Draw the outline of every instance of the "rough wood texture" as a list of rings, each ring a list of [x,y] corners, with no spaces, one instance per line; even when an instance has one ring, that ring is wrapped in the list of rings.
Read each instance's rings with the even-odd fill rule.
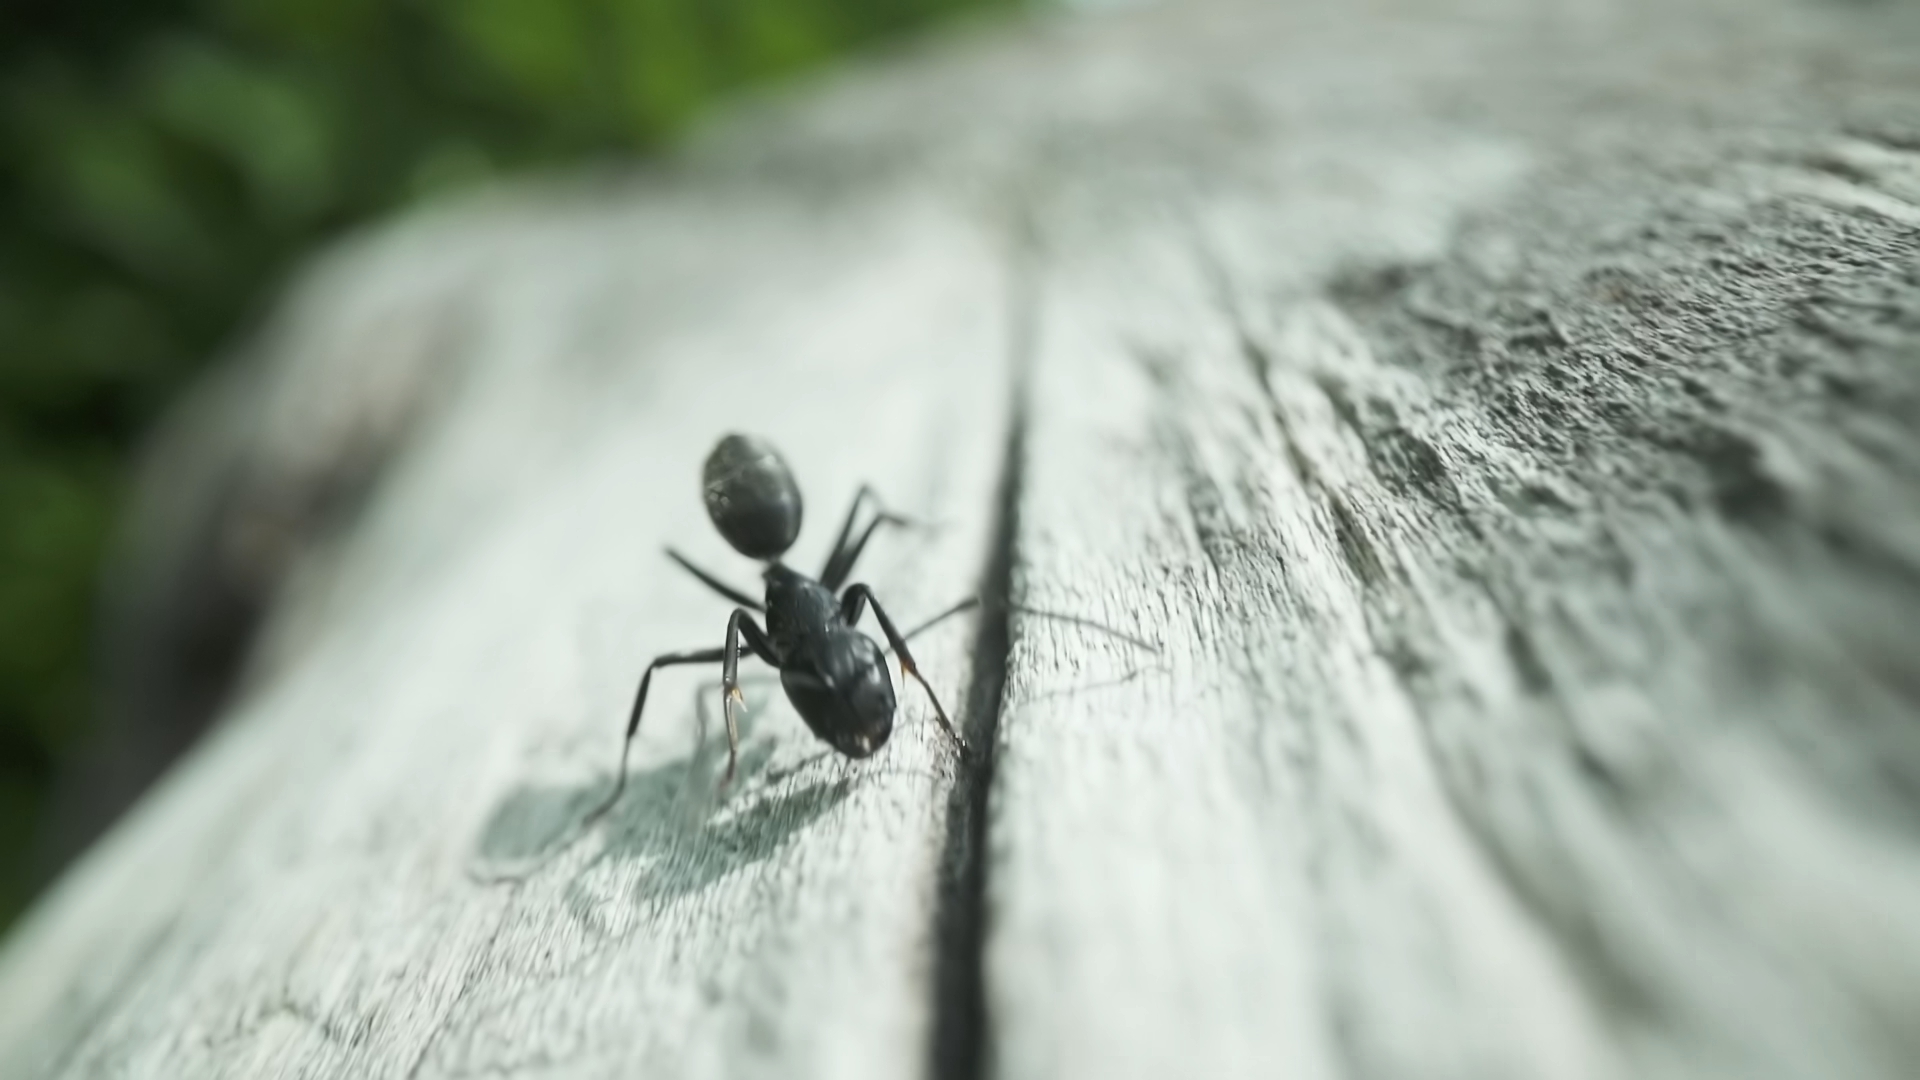
[[[1920,10],[1888,4],[1451,1],[1320,10],[1185,4],[1038,25],[847,79],[719,130],[667,176],[637,186],[527,195],[405,228],[337,260],[300,301],[299,332],[261,362],[286,418],[233,440],[247,472],[352,460],[378,481],[345,537],[299,562],[249,699],[153,800],[47,899],[0,959],[0,1073],[9,1076],[1204,1076],[1901,1078],[1920,1067],[1920,368]],[[1157,656],[1076,626],[1022,617],[945,632],[922,659],[993,756],[955,773],[914,697],[899,741],[860,766],[825,757],[763,683],[741,787],[714,802],[715,731],[695,750],[695,703],[663,684],[636,763],[636,792],[603,828],[572,825],[607,783],[615,725],[646,655],[716,637],[725,611],[653,554],[668,540],[713,555],[690,478],[715,434],[737,426],[774,437],[808,485],[813,542],[861,477],[941,529],[891,537],[865,573],[902,612],[927,612],[974,583],[1159,639]],[[455,327],[410,337],[440,388],[365,467],[351,361],[374,325]]]
[[[454,398],[417,434],[320,584],[293,601],[268,675],[213,740],[55,894],[11,945],[0,1011],[5,1076],[151,1076],[740,1075],[900,1076],[927,1058],[927,959],[951,758],[922,701],[902,690],[904,728],[871,767],[850,769],[809,737],[765,677],[753,682],[742,778],[715,803],[724,747],[716,715],[697,754],[695,690],[718,673],[674,671],[657,678],[627,797],[604,823],[579,837],[578,820],[606,792],[632,685],[651,654],[720,641],[728,608],[663,560],[668,541],[752,584],[706,523],[698,491],[699,461],[721,432],[741,426],[783,443],[814,501],[799,555],[816,562],[858,481],[871,478],[901,511],[941,525],[877,543],[862,572],[903,619],[933,612],[972,588],[984,562],[1006,429],[997,264],[971,237],[908,205],[815,221],[729,204],[721,215],[681,197],[647,212],[496,223],[492,251],[455,246],[435,227],[362,259],[329,327],[343,346],[360,340],[352,302],[394,275],[444,274],[472,324]],[[666,317],[625,299],[681,234],[733,250],[695,279],[685,317]],[[952,707],[966,705],[968,634],[930,636],[921,659]],[[847,299],[880,289],[890,298],[883,312]]]

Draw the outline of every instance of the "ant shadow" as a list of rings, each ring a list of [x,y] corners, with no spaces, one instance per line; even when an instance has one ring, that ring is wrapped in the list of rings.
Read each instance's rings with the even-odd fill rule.
[[[723,791],[719,780],[725,749],[707,738],[705,699],[717,684],[702,688],[697,707],[699,739],[693,754],[649,768],[631,769],[617,804],[605,807],[617,778],[606,772],[579,784],[521,786],[503,796],[484,824],[466,873],[481,884],[524,882],[565,861],[575,885],[605,863],[639,863],[645,867],[633,899],[639,903],[682,896],[699,890],[726,875],[769,858],[851,794],[853,777],[845,773],[823,780],[815,766],[832,755],[819,753],[780,769],[768,768],[776,751],[771,741],[751,738],[761,711],[753,708],[740,715],[742,742],[738,777]],[[596,846],[584,862],[567,857],[585,843]],[[586,901],[575,895],[576,908]]]

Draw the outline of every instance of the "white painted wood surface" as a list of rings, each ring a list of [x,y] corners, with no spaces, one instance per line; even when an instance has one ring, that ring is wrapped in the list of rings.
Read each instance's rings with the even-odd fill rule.
[[[633,683],[653,653],[719,642],[729,608],[669,565],[659,549],[671,542],[751,587],[751,569],[706,524],[697,486],[701,457],[724,430],[756,430],[784,445],[812,500],[799,555],[818,561],[859,480],[873,480],[899,510],[942,525],[876,541],[861,574],[904,620],[932,612],[972,588],[982,566],[1005,425],[1001,280],[990,250],[912,205],[861,207],[858,217],[706,212],[692,195],[630,214],[530,215],[464,236],[465,223],[430,226],[354,262],[332,334],[357,341],[350,315],[391,276],[446,275],[436,302],[461,305],[473,320],[453,399],[417,434],[305,613],[299,644],[203,749],[43,905],[10,946],[0,1013],[6,1076],[812,1075],[890,1077],[913,1072],[927,1056],[929,937],[951,762],[923,701],[902,689],[902,727],[880,760],[852,770],[810,738],[767,677],[752,682],[742,778],[716,802],[725,749],[717,714],[697,754],[695,692],[718,671],[663,672],[635,754],[629,794],[603,824],[568,845],[571,826],[607,790]],[[732,252],[685,271],[686,312],[649,312],[663,250],[694,237]],[[968,635],[930,636],[920,660],[952,707],[966,707]],[[890,299],[880,312],[846,298],[877,289]]]
[[[1011,29],[847,77],[719,128],[659,178],[515,195],[401,227],[334,258],[294,301],[234,450],[261,492],[378,445],[378,482],[348,534],[307,551],[246,698],[211,741],[41,905],[0,955],[0,1076],[1174,1076],[1897,1078],[1920,1069],[1920,363],[1920,11],[1886,4],[1378,2],[1352,6],[1172,4]],[[908,620],[984,583],[1160,640],[1157,657],[1077,627],[1015,616],[1008,644],[959,624],[929,638],[922,664],[994,755],[957,774],[912,692],[894,745],[856,766],[828,757],[762,681],[740,786],[717,800],[718,723],[696,751],[695,673],[663,676],[635,760],[635,791],[602,828],[571,827],[605,788],[630,683],[653,652],[716,641],[727,610],[656,555],[669,541],[747,580],[702,521],[693,477],[715,435],[738,427],[785,446],[809,494],[808,560],[861,478],[940,527],[878,541],[862,574]]]
[[[1183,159],[1144,162],[1136,186],[1060,184],[1038,211],[1043,259],[1017,543],[1016,596],[1161,632],[1169,654],[1157,665],[1045,624],[1022,623],[1011,658],[994,787],[986,964],[999,1076],[1902,1077],[1920,1070],[1919,774],[1920,476],[1914,469],[1920,145],[1874,127],[1854,101],[1780,99],[1807,79],[1806,41],[1825,27],[1774,14],[1756,28],[1671,16],[1670,57],[1616,47],[1581,56],[1575,26],[1545,18],[1510,33],[1426,25],[1395,71],[1351,92],[1352,28],[1299,27],[1283,82],[1296,96],[1220,130],[1188,129]],[[1586,128],[1540,135],[1541,102],[1605,82],[1617,96]],[[1674,87],[1716,114],[1674,118]],[[1724,126],[1739,108],[1766,117],[1766,128]]]

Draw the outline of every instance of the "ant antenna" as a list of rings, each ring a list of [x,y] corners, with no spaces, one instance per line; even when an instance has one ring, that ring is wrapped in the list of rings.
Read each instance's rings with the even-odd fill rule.
[[[1163,652],[1159,645],[1092,619],[1080,616],[1017,604],[988,604],[976,595],[964,599],[908,631],[902,639],[909,640],[956,615],[975,609],[1024,614],[1090,629],[1149,652],[1157,656]]]

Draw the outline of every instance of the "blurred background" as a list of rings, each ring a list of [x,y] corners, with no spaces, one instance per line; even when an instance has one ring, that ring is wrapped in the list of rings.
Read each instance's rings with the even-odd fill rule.
[[[808,71],[853,52],[1012,0],[10,0],[0,7],[0,932],[77,846],[71,834],[53,843],[56,798],[98,725],[100,583],[144,433],[192,379],[263,312],[301,257],[347,228],[517,170],[657,153],[723,93]],[[245,646],[242,639],[208,662],[231,666]]]

